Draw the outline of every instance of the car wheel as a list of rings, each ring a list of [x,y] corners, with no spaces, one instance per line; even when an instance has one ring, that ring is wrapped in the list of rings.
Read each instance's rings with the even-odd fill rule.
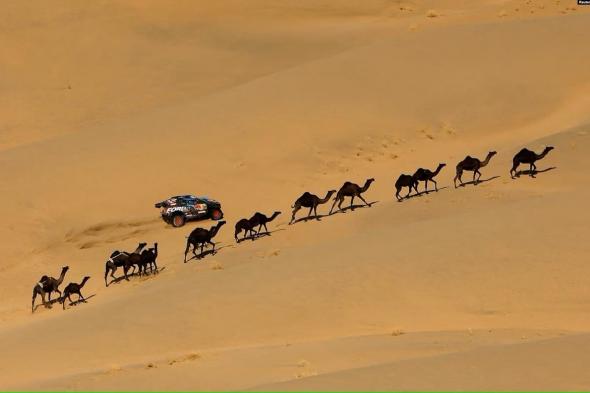
[[[221,219],[222,217],[223,219],[223,214],[221,210],[217,209],[213,209],[210,215],[211,219],[216,221]]]
[[[186,220],[184,216],[185,215],[179,214],[172,216],[171,224],[175,227],[182,227],[185,223]]]

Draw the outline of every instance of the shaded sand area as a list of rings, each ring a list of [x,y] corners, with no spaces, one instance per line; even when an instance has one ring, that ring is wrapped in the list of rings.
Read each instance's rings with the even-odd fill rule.
[[[590,351],[589,214],[586,206],[590,193],[590,53],[588,45],[590,10],[564,1],[253,1],[198,1],[134,1],[5,3],[0,18],[0,41],[5,53],[0,80],[0,205],[1,225],[0,389],[71,390],[480,390],[589,390],[590,381],[584,372]],[[219,253],[182,264],[187,234],[197,226],[211,227],[212,222],[189,223],[179,230],[163,224],[152,204],[173,194],[201,193],[222,201],[227,224],[216,238]],[[347,180],[362,184],[368,177],[376,179],[364,196],[373,205],[289,226],[291,204],[305,190],[322,196]],[[104,287],[104,262],[114,249],[133,251],[139,241],[159,242],[161,273]],[[65,283],[92,276],[83,291],[89,302],[62,310],[60,305],[30,313],[31,288],[43,274],[57,276],[63,265],[70,265]],[[434,169],[441,162],[448,163],[437,178],[440,190],[399,202],[394,199],[394,179],[419,167]],[[277,209],[283,213],[269,225],[272,235],[236,244],[233,238],[233,223],[258,211],[269,214]],[[483,159],[490,149],[499,152],[483,170],[482,184],[453,188],[454,165],[468,154]],[[548,144],[556,148],[538,163],[538,177],[509,178],[512,156],[524,146],[539,152]],[[326,215],[332,201],[317,209]]]

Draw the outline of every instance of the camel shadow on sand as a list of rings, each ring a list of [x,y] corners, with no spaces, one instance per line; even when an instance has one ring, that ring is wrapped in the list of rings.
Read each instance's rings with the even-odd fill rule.
[[[235,246],[230,244],[229,244],[224,246],[216,247],[214,251],[213,249],[205,250],[201,253],[197,254],[196,256],[194,255],[187,259],[185,263],[187,263],[193,260],[200,260],[209,255],[213,255],[217,254],[219,250],[221,250],[225,248],[230,248]]]
[[[92,295],[86,297],[82,300],[83,299],[78,299],[72,302],[70,302],[66,305],[69,306],[75,306],[81,303],[86,303],[87,301],[88,300],[96,296],[96,294],[92,294]]]
[[[57,303],[61,304],[60,300],[62,299],[58,297],[58,298],[52,300],[47,302],[48,306],[50,307],[46,307],[43,303],[35,305],[33,312],[34,311],[41,307],[50,309],[54,307],[52,306]],[[71,305],[78,305],[76,304],[81,303],[85,302],[80,299],[68,304]],[[96,296],[96,294],[93,294],[89,296],[84,299],[87,300],[91,298]],[[63,300],[66,301],[68,300]]]
[[[126,276],[122,275],[119,277],[115,278],[108,282],[107,287],[113,284],[117,284],[121,282],[121,281],[125,281],[125,277]],[[162,271],[166,269],[166,268],[167,267],[163,266],[162,267],[158,267],[158,270],[154,271],[150,271],[149,273],[142,275],[142,277],[147,275],[148,276],[156,275],[160,273]],[[135,276],[140,277],[138,272],[133,272],[132,274],[128,274],[129,279],[130,278],[135,277]]]
[[[319,221],[321,221],[322,218],[327,217],[330,215],[328,214],[319,214],[317,215],[312,215],[304,217],[299,218],[295,220],[291,223],[288,225],[293,225],[299,222],[305,222],[314,220]]]
[[[408,200],[416,197],[420,197],[424,195],[427,195],[431,193],[436,193],[437,191],[433,189],[434,190],[426,190],[418,192],[417,194],[409,195],[397,200],[399,202],[403,202],[404,200]],[[448,186],[446,186],[438,188],[438,191],[443,190],[449,188]]]
[[[526,170],[518,171],[515,173],[515,177],[513,177],[513,179],[517,178],[523,175],[528,175],[534,178],[536,174],[550,171],[555,169],[558,167],[548,167],[548,168],[540,170]]]
[[[48,309],[52,308],[55,303],[59,303],[60,298],[58,296],[58,298],[47,301],[46,304],[40,303],[42,304],[36,304],[34,307],[33,312],[37,310],[40,307],[48,308]]]
[[[276,232],[282,231],[286,230],[283,228],[279,228],[281,229],[277,229],[270,231],[265,232],[254,234],[256,235],[251,235],[238,239],[237,243],[239,244],[243,241],[249,240],[254,241],[262,237],[269,236]]]
[[[472,181],[464,182],[455,188],[464,187],[468,185],[476,185],[487,182],[492,181],[496,179],[502,177],[498,175],[485,179],[476,181]]]
[[[371,207],[375,204],[379,202],[380,201],[372,201],[365,205],[366,204],[361,204],[344,207],[341,209],[335,211],[330,214],[328,214],[328,216],[333,215],[339,213],[345,213],[350,210],[351,211],[353,211],[358,208],[364,208]]]

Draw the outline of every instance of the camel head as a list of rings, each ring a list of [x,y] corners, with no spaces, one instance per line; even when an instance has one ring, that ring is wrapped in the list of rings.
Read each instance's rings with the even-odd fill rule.
[[[225,224],[226,224],[226,221],[224,220],[220,221],[215,225],[216,226],[211,227],[210,231],[208,232],[216,234],[219,229]]]
[[[142,242],[138,244],[138,248],[142,249],[147,246],[147,243],[143,242]]]
[[[81,284],[82,285],[84,285],[86,282],[87,281],[92,277],[89,276],[85,276],[82,281]]]
[[[446,163],[439,163],[438,167],[442,169],[442,168],[446,166]]]
[[[554,147],[552,146],[546,146],[544,150],[544,152],[545,154],[554,149]]]
[[[488,153],[488,157],[490,157],[490,158],[497,154],[497,152],[495,151],[491,151]]]
[[[62,272],[60,273],[64,274],[69,270],[69,266],[64,266],[63,268],[62,266]]]
[[[274,211],[269,220],[273,220],[275,218],[282,213],[279,211]]]

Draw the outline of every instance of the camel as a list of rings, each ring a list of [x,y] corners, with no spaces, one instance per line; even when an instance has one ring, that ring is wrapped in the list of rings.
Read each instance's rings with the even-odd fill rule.
[[[264,233],[269,234],[269,232],[266,224],[274,220],[277,216],[281,214],[281,211],[276,211],[269,217],[257,211],[249,220],[253,228],[258,225],[257,236],[259,236],[261,232],[262,227],[264,226],[266,232]]]
[[[400,202],[403,198],[399,194],[403,187],[408,187],[409,191],[405,198],[409,198],[413,187],[418,195],[418,188],[417,190],[418,181],[413,177],[415,176],[405,174],[401,174],[398,178],[395,184],[396,192],[395,196]]]
[[[150,272],[158,273],[158,269],[156,261],[158,254],[158,243],[154,243],[154,247],[142,251],[140,255],[139,264],[139,275],[141,276],[143,270],[143,274],[147,274],[147,267],[150,266]]]
[[[371,184],[376,179],[370,178],[365,181],[364,187],[361,187],[357,184],[349,182],[348,181],[344,183],[337,193],[332,206],[330,210],[329,214],[332,214],[333,209],[338,201],[338,210],[342,211],[341,205],[345,197],[351,197],[351,202],[350,207],[352,211],[354,209],[353,204],[354,198],[358,197],[366,204],[364,205],[370,206],[364,199],[361,194],[368,190]]]
[[[490,151],[487,155],[484,161],[468,156],[462,161],[457,164],[456,169],[456,175],[454,181],[455,188],[457,188],[456,181],[459,179],[460,185],[464,185],[461,179],[463,171],[474,171],[473,180],[474,184],[478,184],[481,177],[481,173],[479,170],[487,165],[492,157],[498,153],[495,151]],[[476,175],[478,176],[476,180]]]
[[[295,219],[295,215],[301,207],[309,208],[307,219],[311,216],[313,210],[316,219],[320,220],[319,219],[317,211],[317,207],[318,205],[326,203],[337,190],[329,190],[326,195],[325,198],[321,199],[316,195],[306,192],[299,197],[292,206],[293,209],[291,221],[290,220],[289,225],[291,225]]]
[[[516,170],[520,164],[530,164],[530,170],[529,176],[533,177],[536,170],[535,162],[545,157],[550,151],[555,148],[551,146],[547,146],[542,152],[541,154],[537,154],[532,151],[525,148],[521,150],[514,156],[512,169],[510,170],[510,174],[513,179],[516,172]]]
[[[221,227],[227,222],[225,221],[219,221],[217,225],[213,226],[208,230],[204,228],[197,228],[193,230],[187,238],[187,242],[185,252],[184,262],[187,263],[186,256],[191,245],[194,247],[192,251],[196,258],[200,260],[200,256],[197,256],[196,252],[196,248],[200,245],[200,255],[202,256],[204,247],[207,242],[213,246],[213,252],[215,252],[215,243],[211,241],[216,235]]]
[[[433,172],[428,169],[420,168],[415,172],[413,176],[417,183],[421,181],[425,181],[425,190],[427,193],[428,189],[427,187],[429,181],[433,182],[435,186],[435,191],[438,191],[437,183],[434,179],[439,173],[446,164],[444,163],[440,163],[435,171]]]
[[[69,283],[65,288],[61,300],[64,311],[65,309],[66,297],[70,302],[71,305],[73,302],[71,298],[71,294],[77,294],[79,297],[78,302],[82,301],[83,302],[87,302],[81,293],[81,290],[90,277],[86,275],[83,279],[80,284],[76,283]]]
[[[148,244],[146,243],[139,243],[137,248],[132,253],[117,251],[119,250],[113,252],[105,264],[105,272],[104,276],[105,286],[109,287],[108,286],[107,279],[109,272],[111,277],[115,280],[117,279],[114,274],[118,267],[124,267],[128,270],[130,266],[128,263],[128,258],[133,254],[139,254],[143,248]],[[132,275],[135,271],[135,266],[133,266],[134,270],[133,269]],[[126,272],[124,276],[127,276]]]
[[[58,279],[44,275],[34,287],[32,295],[32,313],[35,309],[34,306],[37,295],[40,295],[42,299],[43,305],[48,308],[51,308],[51,292],[58,292],[60,297],[62,296],[62,292],[58,289],[59,285],[63,282],[65,275],[69,268],[69,266],[63,266],[60,275]],[[49,295],[47,303],[45,299],[45,294]]]
[[[236,242],[239,242],[238,235],[242,230],[244,231],[244,235],[242,239],[243,240],[250,236],[252,240],[254,240],[254,236],[258,233],[254,230],[254,224],[253,226],[249,219],[244,218],[240,220],[235,224],[235,233],[234,235]]]

